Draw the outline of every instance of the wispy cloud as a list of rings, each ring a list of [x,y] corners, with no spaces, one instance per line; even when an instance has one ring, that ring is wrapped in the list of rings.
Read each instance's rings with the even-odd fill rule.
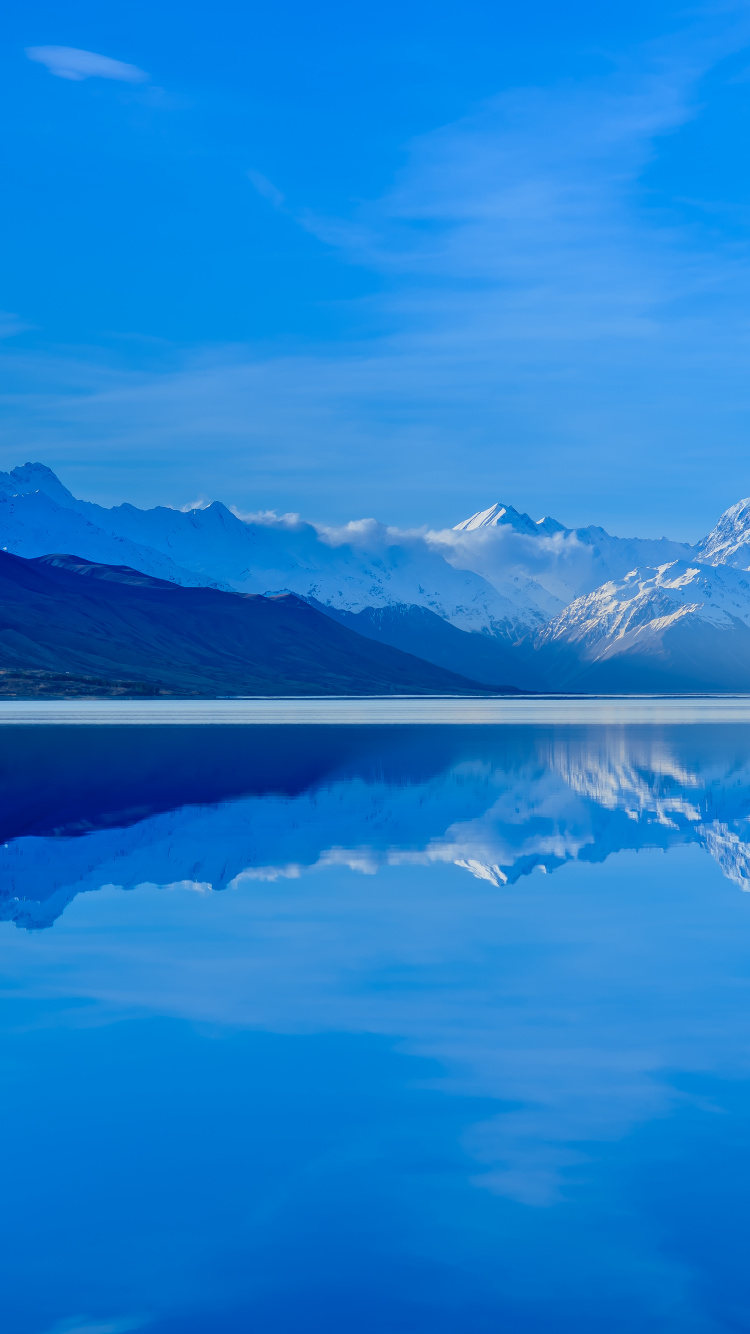
[[[26,47],[26,54],[29,59],[46,66],[52,75],[73,81],[81,81],[91,77],[96,77],[130,83],[142,83],[148,81],[149,75],[137,66],[119,61],[93,52],[74,48],[53,46]]]
[[[93,1318],[78,1315],[66,1318],[54,1325],[46,1334],[125,1334],[142,1328],[150,1322],[150,1318],[140,1316],[132,1316],[109,1318]]]
[[[15,313],[6,311],[0,310],[0,339],[12,337],[29,329],[31,326],[21,321]]]
[[[248,170],[246,174],[257,192],[277,209],[281,208],[285,202],[285,198],[282,192],[263,174],[254,170]]]

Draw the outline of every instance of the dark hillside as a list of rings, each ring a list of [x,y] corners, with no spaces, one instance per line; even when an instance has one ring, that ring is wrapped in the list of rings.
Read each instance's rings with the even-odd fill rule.
[[[504,692],[543,691],[549,688],[548,682],[537,670],[530,654],[520,652],[517,648],[486,634],[466,631],[458,628],[424,606],[400,604],[381,607],[368,607],[356,613],[327,606],[310,599],[311,603],[333,619],[365,637],[412,654],[443,668],[486,683]]]
[[[268,597],[177,586],[130,569],[91,563],[69,555],[51,555],[29,560],[0,551],[0,668],[11,688],[2,692],[21,695],[154,693],[190,696],[235,695],[307,695],[471,693],[487,689],[480,684],[386,645],[376,643],[335,622],[292,594]]]

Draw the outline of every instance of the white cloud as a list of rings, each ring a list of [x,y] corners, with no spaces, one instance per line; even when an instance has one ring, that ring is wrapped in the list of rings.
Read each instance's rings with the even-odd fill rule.
[[[151,1321],[143,1316],[133,1316],[117,1318],[92,1319],[85,1316],[71,1316],[57,1323],[47,1334],[127,1334],[131,1331],[139,1329]]]
[[[32,326],[21,321],[15,313],[0,310],[0,338],[7,338],[12,337],[31,328]]]
[[[278,189],[266,176],[259,172],[252,170],[248,170],[246,174],[257,192],[264,198],[268,200],[275,208],[280,209],[284,203],[284,196]]]
[[[236,875],[228,884],[228,889],[237,889],[247,882],[256,881],[272,883],[279,879],[299,879],[303,868],[297,864],[290,864],[282,866],[263,866],[247,868]]]
[[[149,75],[139,67],[91,52],[74,48],[52,46],[26,47],[26,55],[31,60],[45,65],[52,74],[73,81],[81,81],[91,77],[97,77],[131,83],[140,83],[148,81]]]

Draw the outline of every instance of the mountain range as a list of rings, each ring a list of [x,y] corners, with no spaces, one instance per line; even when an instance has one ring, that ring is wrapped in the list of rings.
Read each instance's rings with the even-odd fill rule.
[[[369,642],[366,653],[382,667],[381,649],[392,648],[463,679],[463,686],[587,692],[750,690],[750,499],[730,507],[709,534],[694,546],[669,539],[619,538],[594,525],[571,529],[549,515],[537,521],[508,505],[494,504],[447,529],[397,530],[368,519],[333,528],[274,513],[241,514],[218,502],[181,511],[162,506],[144,511],[126,503],[110,508],[77,499],[45,464],[28,463],[0,475],[0,547],[9,554],[33,560],[54,554],[75,557],[73,564],[124,567],[179,588],[268,597],[293,594],[327,620]]]
[[[268,596],[175,585],[127,567],[85,562],[74,556],[50,555],[28,559],[0,551],[0,692],[15,694],[143,694],[189,696],[254,695],[470,693],[480,688],[477,683],[392,647],[370,642],[291,593]]]

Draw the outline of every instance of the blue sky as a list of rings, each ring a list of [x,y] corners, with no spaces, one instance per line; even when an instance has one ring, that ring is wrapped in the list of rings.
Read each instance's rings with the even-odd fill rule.
[[[614,532],[695,538],[750,487],[750,5],[591,4],[383,3],[379,5],[190,3],[43,4],[32,1],[8,17],[1,58],[6,135],[2,226],[2,381],[4,428],[0,467],[39,457],[79,493],[98,501],[177,504],[217,496],[244,509],[273,507],[332,522],[370,514],[397,524],[449,524],[498,499],[572,524],[600,522]]]

